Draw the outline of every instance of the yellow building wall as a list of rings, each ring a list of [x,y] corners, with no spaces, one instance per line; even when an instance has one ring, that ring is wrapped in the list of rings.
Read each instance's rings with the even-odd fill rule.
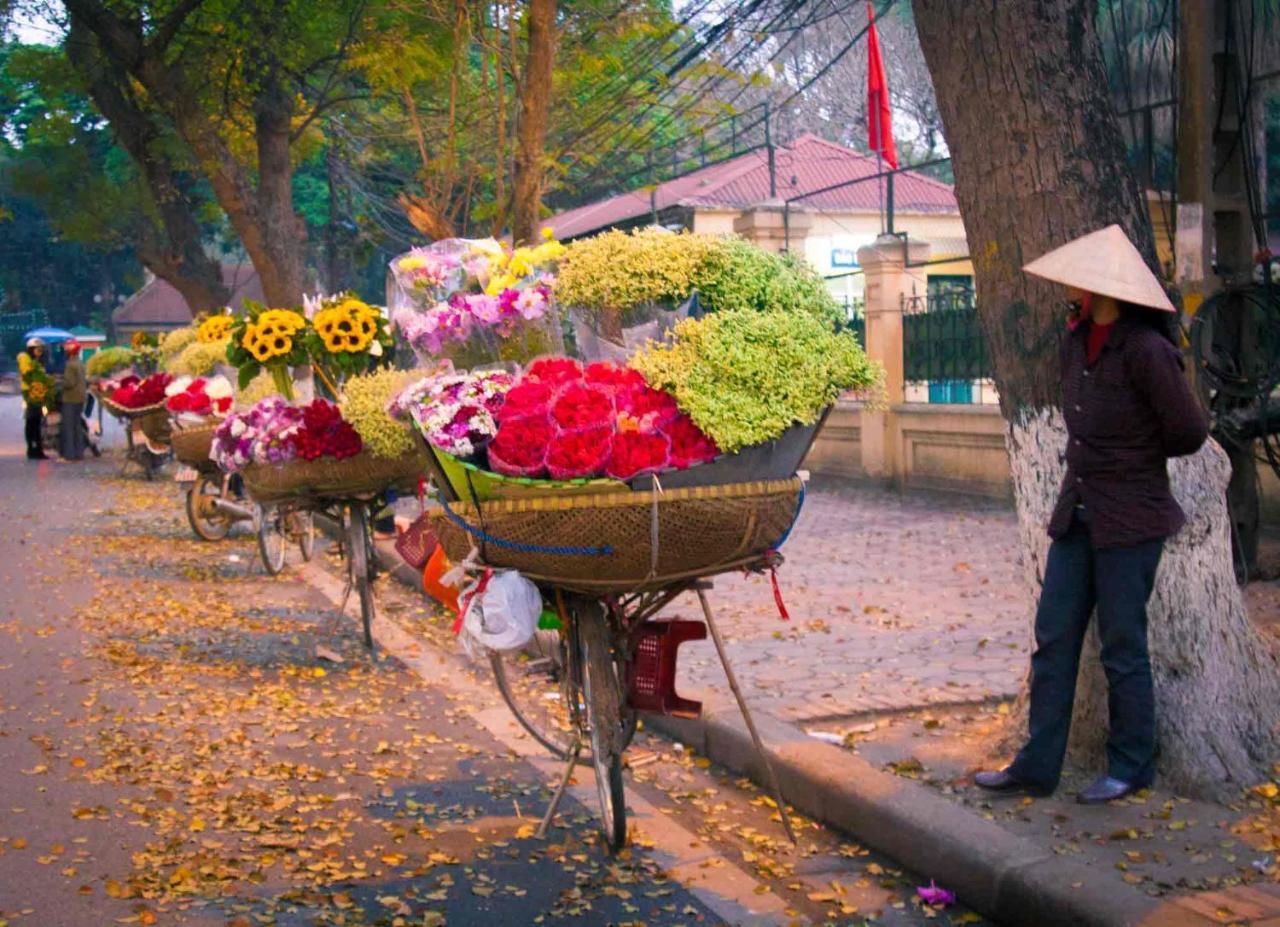
[[[806,210],[809,229],[802,243],[796,240],[792,250],[799,250],[829,281],[829,286],[838,300],[851,302],[861,299],[863,288],[862,276],[856,267],[838,266],[832,260],[837,251],[856,255],[857,248],[873,243],[882,230],[879,213],[862,211],[838,212]],[[963,223],[958,215],[897,213],[895,217],[895,230],[907,233],[910,238],[945,244],[945,250],[940,256],[945,257],[955,253],[965,240]],[[693,232],[719,235],[734,234],[734,219],[741,213],[735,210],[695,209],[693,217]],[[972,265],[966,258],[908,270],[909,274],[918,284],[918,293],[926,292],[927,278],[934,275],[973,275]]]

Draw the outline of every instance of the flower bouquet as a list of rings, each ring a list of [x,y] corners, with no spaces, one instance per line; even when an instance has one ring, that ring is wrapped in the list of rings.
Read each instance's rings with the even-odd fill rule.
[[[422,469],[420,458],[408,454],[388,460],[367,451],[359,434],[337,405],[320,398],[299,408],[280,396],[269,396],[247,410],[228,415],[213,434],[209,456],[224,472],[241,473],[251,495],[263,503],[298,497],[327,498],[362,497],[379,493],[391,486],[411,488]]]
[[[539,246],[511,248],[496,241],[451,239],[408,252],[392,261],[389,295],[393,327],[421,359],[450,358],[457,366],[472,368],[488,364],[522,362],[541,354],[563,351],[559,317],[552,297],[553,265],[565,248],[548,236]]]
[[[475,487],[480,496],[504,493],[503,483],[514,481],[521,491],[554,492],[599,480],[621,481],[675,467],[688,467],[714,457],[716,446],[676,406],[673,398],[650,387],[638,372],[604,362],[584,367],[570,358],[552,357],[535,360],[520,378],[493,372],[448,375],[413,386],[396,401],[409,412],[445,471],[453,493],[465,498]]]
[[[171,382],[166,389],[166,406],[171,418],[171,441],[175,457],[184,463],[197,468],[209,463],[214,431],[224,416],[230,412],[233,400],[231,383],[224,377],[218,376],[208,379],[183,376]]]
[[[150,411],[164,402],[166,390],[172,379],[168,373],[160,372],[141,378],[135,374],[131,374],[105,384],[103,399],[108,408],[118,414],[123,413],[127,416]]]
[[[291,309],[272,309],[246,299],[247,314],[233,320],[227,349],[227,360],[238,369],[238,387],[243,390],[262,370],[269,373],[280,395],[290,400],[294,394],[289,368],[305,364],[309,361],[304,338],[308,323],[303,315]]]
[[[364,373],[390,359],[393,342],[384,313],[380,308],[370,306],[351,294],[332,297],[319,297],[307,300],[307,315],[311,322],[303,341],[314,368],[336,396],[347,377]]]

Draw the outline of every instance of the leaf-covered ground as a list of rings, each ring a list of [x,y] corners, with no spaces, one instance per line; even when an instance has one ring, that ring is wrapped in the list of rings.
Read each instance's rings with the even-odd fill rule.
[[[8,526],[0,542],[0,587],[8,591],[0,618],[0,908],[0,927],[96,927],[109,924],[320,925],[544,924],[717,924],[725,919],[705,904],[707,890],[731,896],[731,885],[777,899],[776,923],[977,923],[973,914],[924,908],[913,894],[919,879],[804,820],[799,849],[785,843],[769,799],[669,742],[642,733],[633,749],[629,784],[693,846],[697,862],[668,871],[662,838],[637,824],[634,849],[611,861],[599,844],[593,810],[570,799],[546,841],[532,837],[553,779],[478,724],[474,680],[463,686],[459,661],[442,656],[440,676],[425,681],[386,654],[368,655],[350,622],[293,565],[278,579],[264,576],[247,534],[211,545],[195,540],[182,517],[177,487],[110,478],[105,464],[81,468],[4,459],[0,501]],[[386,615],[431,647],[452,647],[440,617],[386,579],[379,590]]]

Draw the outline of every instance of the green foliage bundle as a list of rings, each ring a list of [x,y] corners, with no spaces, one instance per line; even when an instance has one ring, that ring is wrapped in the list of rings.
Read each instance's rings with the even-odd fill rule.
[[[736,309],[678,323],[666,344],[651,345],[631,358],[631,365],[645,375],[650,384],[673,394],[682,410],[726,452],[732,452],[777,438],[794,423],[809,424],[846,389],[871,387],[883,376],[878,364],[868,359],[852,335],[836,333],[827,323],[811,315],[773,310]]]
[[[729,237],[718,240],[697,271],[693,281],[704,308],[714,311],[731,311],[741,309],[764,311],[782,310],[809,314],[819,318],[833,321],[840,317],[839,307],[819,272],[800,256],[774,254],[740,238]]]
[[[646,303],[679,303],[686,299],[694,286],[697,274],[707,255],[718,243],[714,237],[684,232],[674,233],[654,227],[625,232],[613,230],[569,244],[558,268],[555,289],[557,299],[563,304],[597,313],[621,312]]]
[[[210,376],[219,364],[227,363],[227,350],[229,339],[213,342],[204,342],[194,341],[185,346],[178,355],[167,362],[166,369],[176,376],[184,375],[196,377]]]
[[[819,272],[799,256],[773,254],[744,239],[647,228],[630,232],[612,231],[571,243],[560,263],[556,284],[556,297],[567,306],[624,317],[629,310],[650,302],[676,306],[696,290],[705,309],[713,311],[753,310],[804,313],[832,323],[840,317],[839,308]]]
[[[351,377],[345,382],[340,407],[343,418],[352,424],[368,450],[376,456],[387,458],[396,458],[411,451],[415,440],[409,421],[394,420],[387,412],[388,404],[405,388],[422,378],[423,370],[383,370]]]
[[[85,366],[87,378],[98,379],[106,377],[117,371],[129,366],[133,363],[134,353],[131,348],[120,346],[106,347],[92,355],[86,362]]]

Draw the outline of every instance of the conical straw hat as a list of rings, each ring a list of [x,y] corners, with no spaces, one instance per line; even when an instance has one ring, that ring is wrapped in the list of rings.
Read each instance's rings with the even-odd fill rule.
[[[1114,224],[1074,240],[1047,253],[1026,265],[1023,270],[1028,273],[1055,282],[1142,306],[1170,312],[1176,311],[1158,280],[1120,226]]]

